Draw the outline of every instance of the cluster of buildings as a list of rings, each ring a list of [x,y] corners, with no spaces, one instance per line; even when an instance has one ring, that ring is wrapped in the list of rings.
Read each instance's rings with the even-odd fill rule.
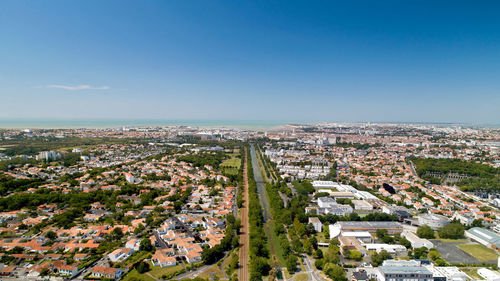
[[[84,149],[73,149],[73,153],[84,153],[91,155],[87,161],[81,161],[72,167],[63,166],[23,165],[12,168],[2,174],[17,179],[40,178],[47,182],[20,192],[29,193],[43,192],[69,194],[102,192],[113,197],[87,204],[83,215],[71,222],[73,226],[66,228],[54,226],[53,221],[69,209],[65,202],[49,204],[42,203],[35,210],[23,209],[0,212],[1,233],[0,248],[6,252],[16,251],[13,262],[0,267],[0,276],[35,280],[49,274],[54,278],[102,278],[121,279],[131,268],[129,258],[139,251],[147,229],[151,230],[151,236],[147,237],[156,250],[148,261],[152,266],[167,267],[185,263],[197,263],[201,261],[203,247],[216,247],[225,236],[226,218],[227,214],[237,214],[236,197],[237,189],[222,172],[208,165],[198,167],[192,163],[179,160],[186,156],[202,153],[222,152],[239,153],[233,149],[227,150],[219,146],[214,149],[197,149],[192,145],[189,151],[180,146],[168,145],[175,148],[169,153],[164,153],[164,147],[150,144],[106,144]],[[96,255],[103,244],[119,228],[123,234],[121,246],[116,246],[101,255]],[[178,207],[177,202],[182,194],[188,195]],[[152,221],[162,221],[154,227],[149,226]],[[29,231],[34,227],[39,229],[39,233]],[[51,154],[40,153],[53,160]],[[125,185],[128,191],[121,191]],[[19,192],[11,192],[10,197]],[[63,177],[70,180],[62,181]]]

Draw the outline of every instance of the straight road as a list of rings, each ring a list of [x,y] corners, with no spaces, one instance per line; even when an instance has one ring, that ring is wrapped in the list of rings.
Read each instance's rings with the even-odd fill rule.
[[[238,281],[248,281],[249,279],[249,241],[249,228],[248,213],[249,203],[248,184],[247,163],[248,159],[247,154],[247,150],[245,147],[245,153],[243,171],[244,184],[242,188],[243,188],[243,205],[241,209],[241,222],[242,226],[240,238],[241,247],[239,253],[239,274]]]

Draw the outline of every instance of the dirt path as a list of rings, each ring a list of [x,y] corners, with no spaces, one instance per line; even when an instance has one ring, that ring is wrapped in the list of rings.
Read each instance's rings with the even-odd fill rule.
[[[239,254],[239,266],[240,264],[238,281],[249,281],[249,264],[248,266],[249,258],[249,233],[248,210],[249,201],[248,188],[247,161],[247,151],[245,148],[245,154],[243,172],[244,177],[243,196],[243,205],[241,209],[241,222],[242,226],[240,238],[240,242],[241,246]]]

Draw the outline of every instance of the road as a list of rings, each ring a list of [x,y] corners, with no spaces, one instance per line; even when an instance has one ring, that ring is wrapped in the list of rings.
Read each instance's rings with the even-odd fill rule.
[[[247,154],[247,150],[245,147],[245,153],[243,171],[244,184],[243,185],[243,205],[241,209],[241,222],[242,226],[240,238],[241,247],[239,253],[239,265],[240,265],[238,277],[238,281],[248,281],[249,279],[249,230],[248,211],[249,205],[248,182],[247,166],[248,159]]]
[[[306,271],[305,271],[308,275],[308,281],[324,281],[324,280],[318,273],[316,269],[315,271],[313,264],[312,266],[312,261],[308,255],[305,255],[304,260],[304,264]]]

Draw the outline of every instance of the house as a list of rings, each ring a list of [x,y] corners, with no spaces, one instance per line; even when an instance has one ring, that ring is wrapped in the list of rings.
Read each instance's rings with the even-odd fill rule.
[[[321,232],[323,224],[321,222],[318,217],[309,217],[309,224],[312,224],[316,232]]]
[[[61,263],[63,262],[59,263],[57,260],[55,263],[54,261],[54,266],[57,270],[60,275],[74,277],[78,272],[78,268],[77,264],[70,264],[72,265]]]
[[[187,262],[192,263],[200,262],[202,260],[201,253],[202,252],[194,251],[189,251],[185,256]]]
[[[127,249],[131,249],[135,251],[138,251],[140,247],[140,241],[137,239],[132,239],[128,241],[127,242],[125,246]]]
[[[160,252],[161,253],[156,252],[151,258],[151,261],[154,266],[167,267],[176,265],[176,258]]]
[[[135,183],[135,178],[132,174],[128,173],[125,173],[125,177],[127,182],[131,184]]]
[[[14,265],[12,266],[7,266],[1,269],[0,272],[0,276],[13,276],[16,269],[16,266]]]
[[[95,266],[92,270],[90,276],[94,278],[105,278],[116,279],[116,280],[120,279],[123,274],[123,270],[118,268],[113,268],[101,266]]]
[[[75,254],[73,258],[74,260],[81,261],[87,258],[88,256],[88,254],[84,253],[77,253],[79,254]]]
[[[115,250],[111,253],[107,255],[112,262],[116,262],[128,258],[133,251],[132,249],[124,248],[120,248]]]

